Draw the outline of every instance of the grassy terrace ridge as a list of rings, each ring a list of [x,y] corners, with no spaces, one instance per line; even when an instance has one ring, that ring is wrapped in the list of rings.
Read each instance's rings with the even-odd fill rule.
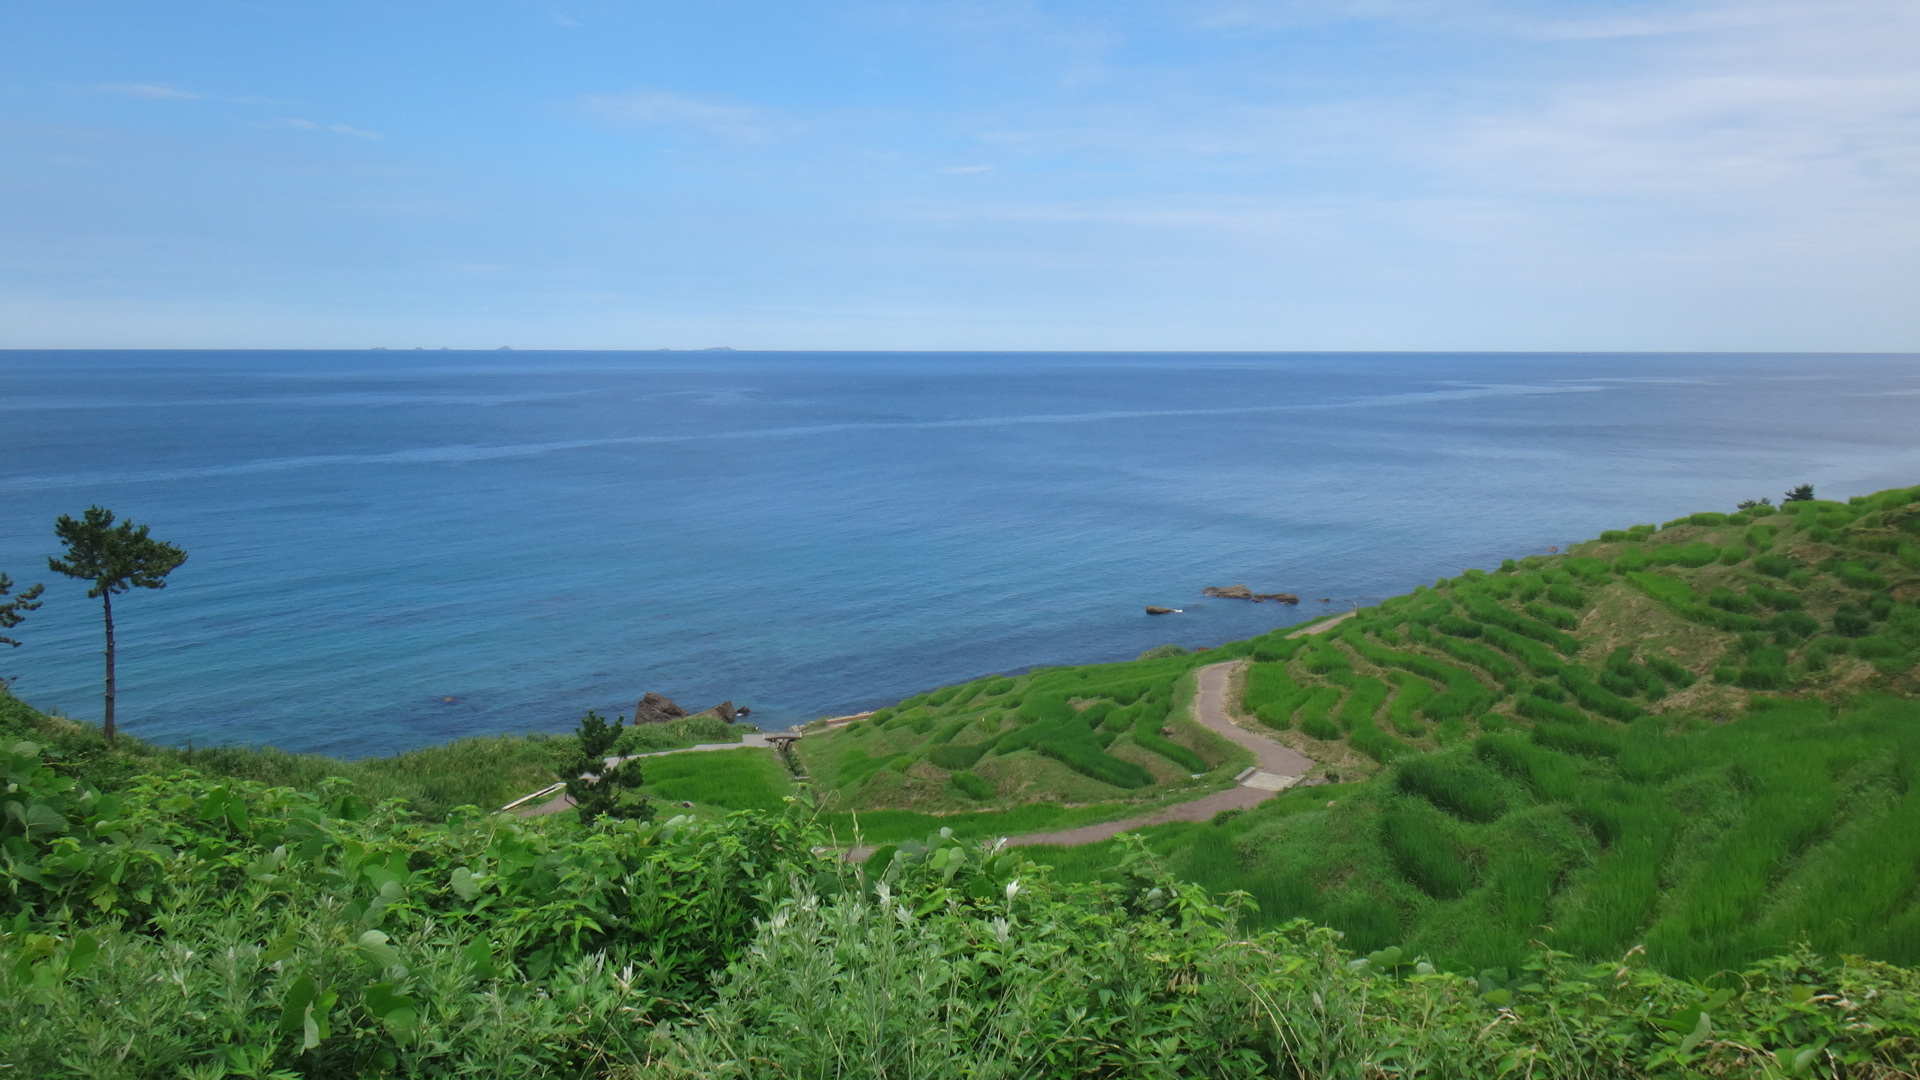
[[[486,809],[546,781],[575,748],[570,738],[477,739],[361,763],[251,749],[165,750],[0,700],[0,1074],[138,1080],[482,1076],[523,1078],[1442,1077],[1920,1077],[1920,606],[1920,488],[1840,502],[1803,502],[1614,531],[1569,552],[1467,573],[1363,611],[1321,637],[1269,635],[1196,654],[1034,672],[942,689],[800,744],[813,780],[796,788],[767,751],[726,750],[648,759],[648,791],[666,806],[654,822],[510,817]],[[1251,809],[1077,848],[997,850],[970,839],[1129,813],[1226,783],[1240,760],[1184,720],[1194,666],[1239,660],[1241,707],[1344,782],[1283,793]],[[858,813],[863,830],[931,832],[851,864],[829,842]],[[694,724],[633,733],[623,753],[721,740]]]

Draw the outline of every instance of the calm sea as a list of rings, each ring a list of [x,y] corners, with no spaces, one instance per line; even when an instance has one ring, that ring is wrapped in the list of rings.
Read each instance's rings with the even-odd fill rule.
[[[101,503],[191,552],[167,589],[121,600],[121,719],[127,730],[166,744],[261,743],[358,757],[479,733],[565,730],[588,708],[619,714],[650,689],[698,709],[729,698],[771,727],[857,710],[987,672],[1129,658],[1154,644],[1214,644],[1396,593],[1461,569],[1810,482],[1830,498],[1920,481],[1920,359],[1908,356],[254,352],[13,352],[0,356],[0,572],[48,584],[48,600],[0,660],[23,699],[82,718],[99,716],[99,610],[80,584],[47,574],[54,517]],[[1202,586],[1237,583],[1306,597],[1298,608],[1202,599]],[[1148,603],[1186,610],[1149,618]]]

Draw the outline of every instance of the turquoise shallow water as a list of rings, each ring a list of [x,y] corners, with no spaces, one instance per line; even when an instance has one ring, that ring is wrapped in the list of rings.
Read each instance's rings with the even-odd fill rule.
[[[1920,362],[1909,356],[1464,355],[0,352],[0,568],[20,581],[45,580],[53,517],[100,502],[192,553],[170,588],[120,602],[123,723],[158,742],[256,742],[351,755],[383,753],[472,733],[567,729],[586,707],[621,713],[646,689],[697,707],[732,698],[772,727],[875,705],[936,685],[1024,666],[1123,659],[1159,643],[1212,644],[1397,592],[1458,570],[1812,481],[1829,497],[1920,481]],[[98,716],[98,605],[62,578],[0,663],[25,699],[89,719]],[[1201,599],[1202,585],[1238,583],[1309,597],[1298,609]],[[1148,618],[1144,604],[1186,608],[1184,615]]]

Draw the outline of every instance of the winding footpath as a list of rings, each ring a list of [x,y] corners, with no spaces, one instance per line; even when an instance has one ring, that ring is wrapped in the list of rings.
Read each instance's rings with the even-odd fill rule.
[[[1248,809],[1297,784],[1314,764],[1311,759],[1279,743],[1234,724],[1225,708],[1230,677],[1242,662],[1231,661],[1196,669],[1195,719],[1210,730],[1252,752],[1258,764],[1242,774],[1235,787],[1141,816],[1056,831],[1007,838],[1010,846],[1033,845],[1073,846],[1104,841],[1118,834],[1164,823],[1205,821],[1225,810]]]
[[[1253,769],[1241,774],[1236,787],[1142,816],[1074,828],[1007,838],[1009,846],[1038,845],[1072,846],[1105,841],[1120,833],[1175,821],[1204,821],[1224,810],[1245,809],[1257,805],[1297,784],[1313,766],[1313,760],[1287,746],[1232,722],[1226,703],[1231,676],[1245,661],[1230,661],[1195,669],[1196,691],[1193,705],[1196,720],[1208,729],[1252,752],[1258,764]],[[1286,635],[1291,638],[1324,633],[1356,614],[1348,612]]]
[[[1193,705],[1195,719],[1208,729],[1251,752],[1258,764],[1242,773],[1232,788],[1131,818],[1004,839],[1009,846],[1042,845],[1074,846],[1104,841],[1122,833],[1169,822],[1210,820],[1218,812],[1251,808],[1298,784],[1314,764],[1312,759],[1272,739],[1234,723],[1226,703],[1232,674],[1246,662],[1234,660],[1195,669],[1196,689]],[[525,796],[501,809],[522,816],[541,816],[572,806],[562,783]],[[668,754],[771,746],[766,736],[755,733],[737,743],[709,744],[609,760],[610,765],[622,761]],[[1352,611],[1288,634],[1288,638],[1323,633],[1351,617]],[[835,727],[864,717],[871,713],[838,718]],[[855,849],[849,856],[859,858],[873,848]]]

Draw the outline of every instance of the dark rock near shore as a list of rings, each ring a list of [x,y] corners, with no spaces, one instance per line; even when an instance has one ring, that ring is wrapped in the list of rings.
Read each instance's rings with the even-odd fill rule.
[[[688,716],[687,712],[671,699],[655,692],[648,692],[636,705],[632,720],[633,724],[650,723],[660,723]]]
[[[1171,613],[1175,613],[1175,609],[1157,606],[1149,605],[1145,608],[1146,613],[1150,615],[1162,615]]]
[[[1255,602],[1272,601],[1290,604],[1299,604],[1299,597],[1291,593],[1254,593],[1243,583],[1224,587],[1211,586],[1201,589],[1204,596],[1227,599],[1248,600]]]

